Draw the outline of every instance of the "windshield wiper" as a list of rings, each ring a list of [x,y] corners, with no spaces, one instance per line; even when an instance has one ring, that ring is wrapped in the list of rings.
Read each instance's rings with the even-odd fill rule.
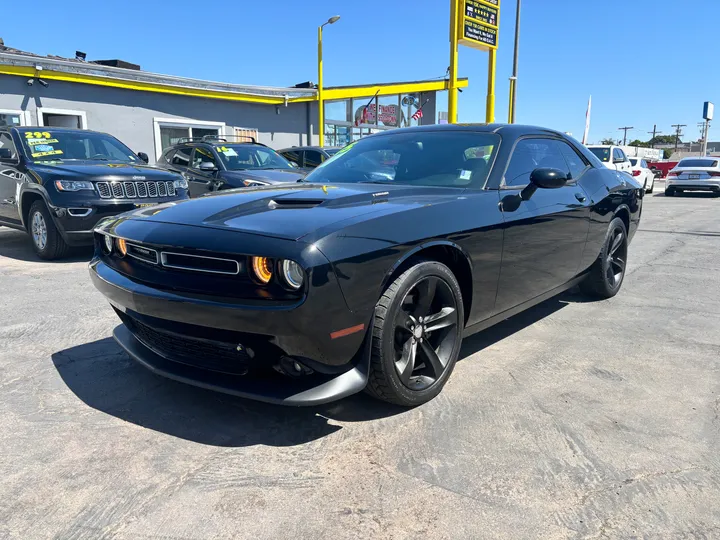
[[[89,159],[91,160],[95,160],[110,161],[110,159],[106,157],[93,157]]]
[[[377,180],[364,180],[357,183],[368,184],[384,184],[386,185],[391,184],[395,184],[397,183],[393,181]]]

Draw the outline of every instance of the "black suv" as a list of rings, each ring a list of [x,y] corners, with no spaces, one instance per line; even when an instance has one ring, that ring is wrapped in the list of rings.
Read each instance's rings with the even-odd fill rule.
[[[190,197],[196,197],[218,190],[286,183],[292,183],[302,180],[306,174],[272,149],[250,137],[238,136],[237,139],[248,139],[244,141],[233,141],[231,136],[207,136],[200,138],[184,138],[174,145],[165,150],[157,165],[182,174],[189,183]]]
[[[56,259],[67,254],[69,246],[92,245],[94,227],[100,219],[140,207],[188,198],[187,183],[181,176],[147,165],[148,157],[142,153],[136,154],[115,138],[107,134],[85,130],[48,127],[0,127],[0,225],[25,230],[30,234],[35,251],[42,259]]]

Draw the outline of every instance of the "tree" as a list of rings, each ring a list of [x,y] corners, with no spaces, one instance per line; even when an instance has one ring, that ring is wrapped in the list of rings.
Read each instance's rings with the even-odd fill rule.
[[[658,135],[650,140],[649,143],[650,145],[665,144],[671,144],[675,145],[676,137],[673,133],[673,135]]]
[[[640,141],[641,140],[637,139],[632,141],[629,143],[629,146],[638,147],[648,147],[649,145],[648,143]]]
[[[664,159],[670,159],[670,158],[674,151],[673,149],[664,149],[663,151],[663,155]]]
[[[610,138],[604,138],[606,139],[602,139],[600,142],[601,145],[614,145],[615,143],[614,139]]]

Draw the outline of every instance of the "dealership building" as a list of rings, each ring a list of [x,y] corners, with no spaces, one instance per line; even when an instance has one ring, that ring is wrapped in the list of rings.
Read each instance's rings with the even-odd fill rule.
[[[74,127],[107,132],[117,137],[137,152],[146,152],[153,162],[166,147],[185,137],[248,135],[275,149],[319,143],[318,128],[318,91],[311,82],[285,88],[222,83],[146,72],[136,65],[119,60],[86,61],[80,52],[75,59],[36,55],[5,46],[0,39],[0,125]],[[324,88],[325,146],[342,145],[374,132],[413,125],[433,124],[437,121],[437,92],[448,89],[448,79],[432,80]],[[467,87],[467,79],[460,79],[459,87]]]

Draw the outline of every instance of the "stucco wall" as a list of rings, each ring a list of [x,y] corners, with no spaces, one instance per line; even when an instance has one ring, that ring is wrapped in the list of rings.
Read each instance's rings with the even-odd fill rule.
[[[147,152],[153,162],[156,154],[155,145],[154,118],[173,118],[225,123],[229,127],[255,128],[259,130],[259,141],[277,149],[293,145],[318,144],[317,135],[308,142],[308,107],[312,133],[316,133],[317,107],[313,104],[293,104],[286,106],[264,105],[152,93],[56,81],[49,81],[49,87],[45,88],[36,82],[32,87],[27,86],[25,78],[12,76],[0,75],[0,109],[8,109],[28,111],[30,124],[37,125],[37,107],[86,111],[87,128],[110,133],[121,140],[135,151]]]

